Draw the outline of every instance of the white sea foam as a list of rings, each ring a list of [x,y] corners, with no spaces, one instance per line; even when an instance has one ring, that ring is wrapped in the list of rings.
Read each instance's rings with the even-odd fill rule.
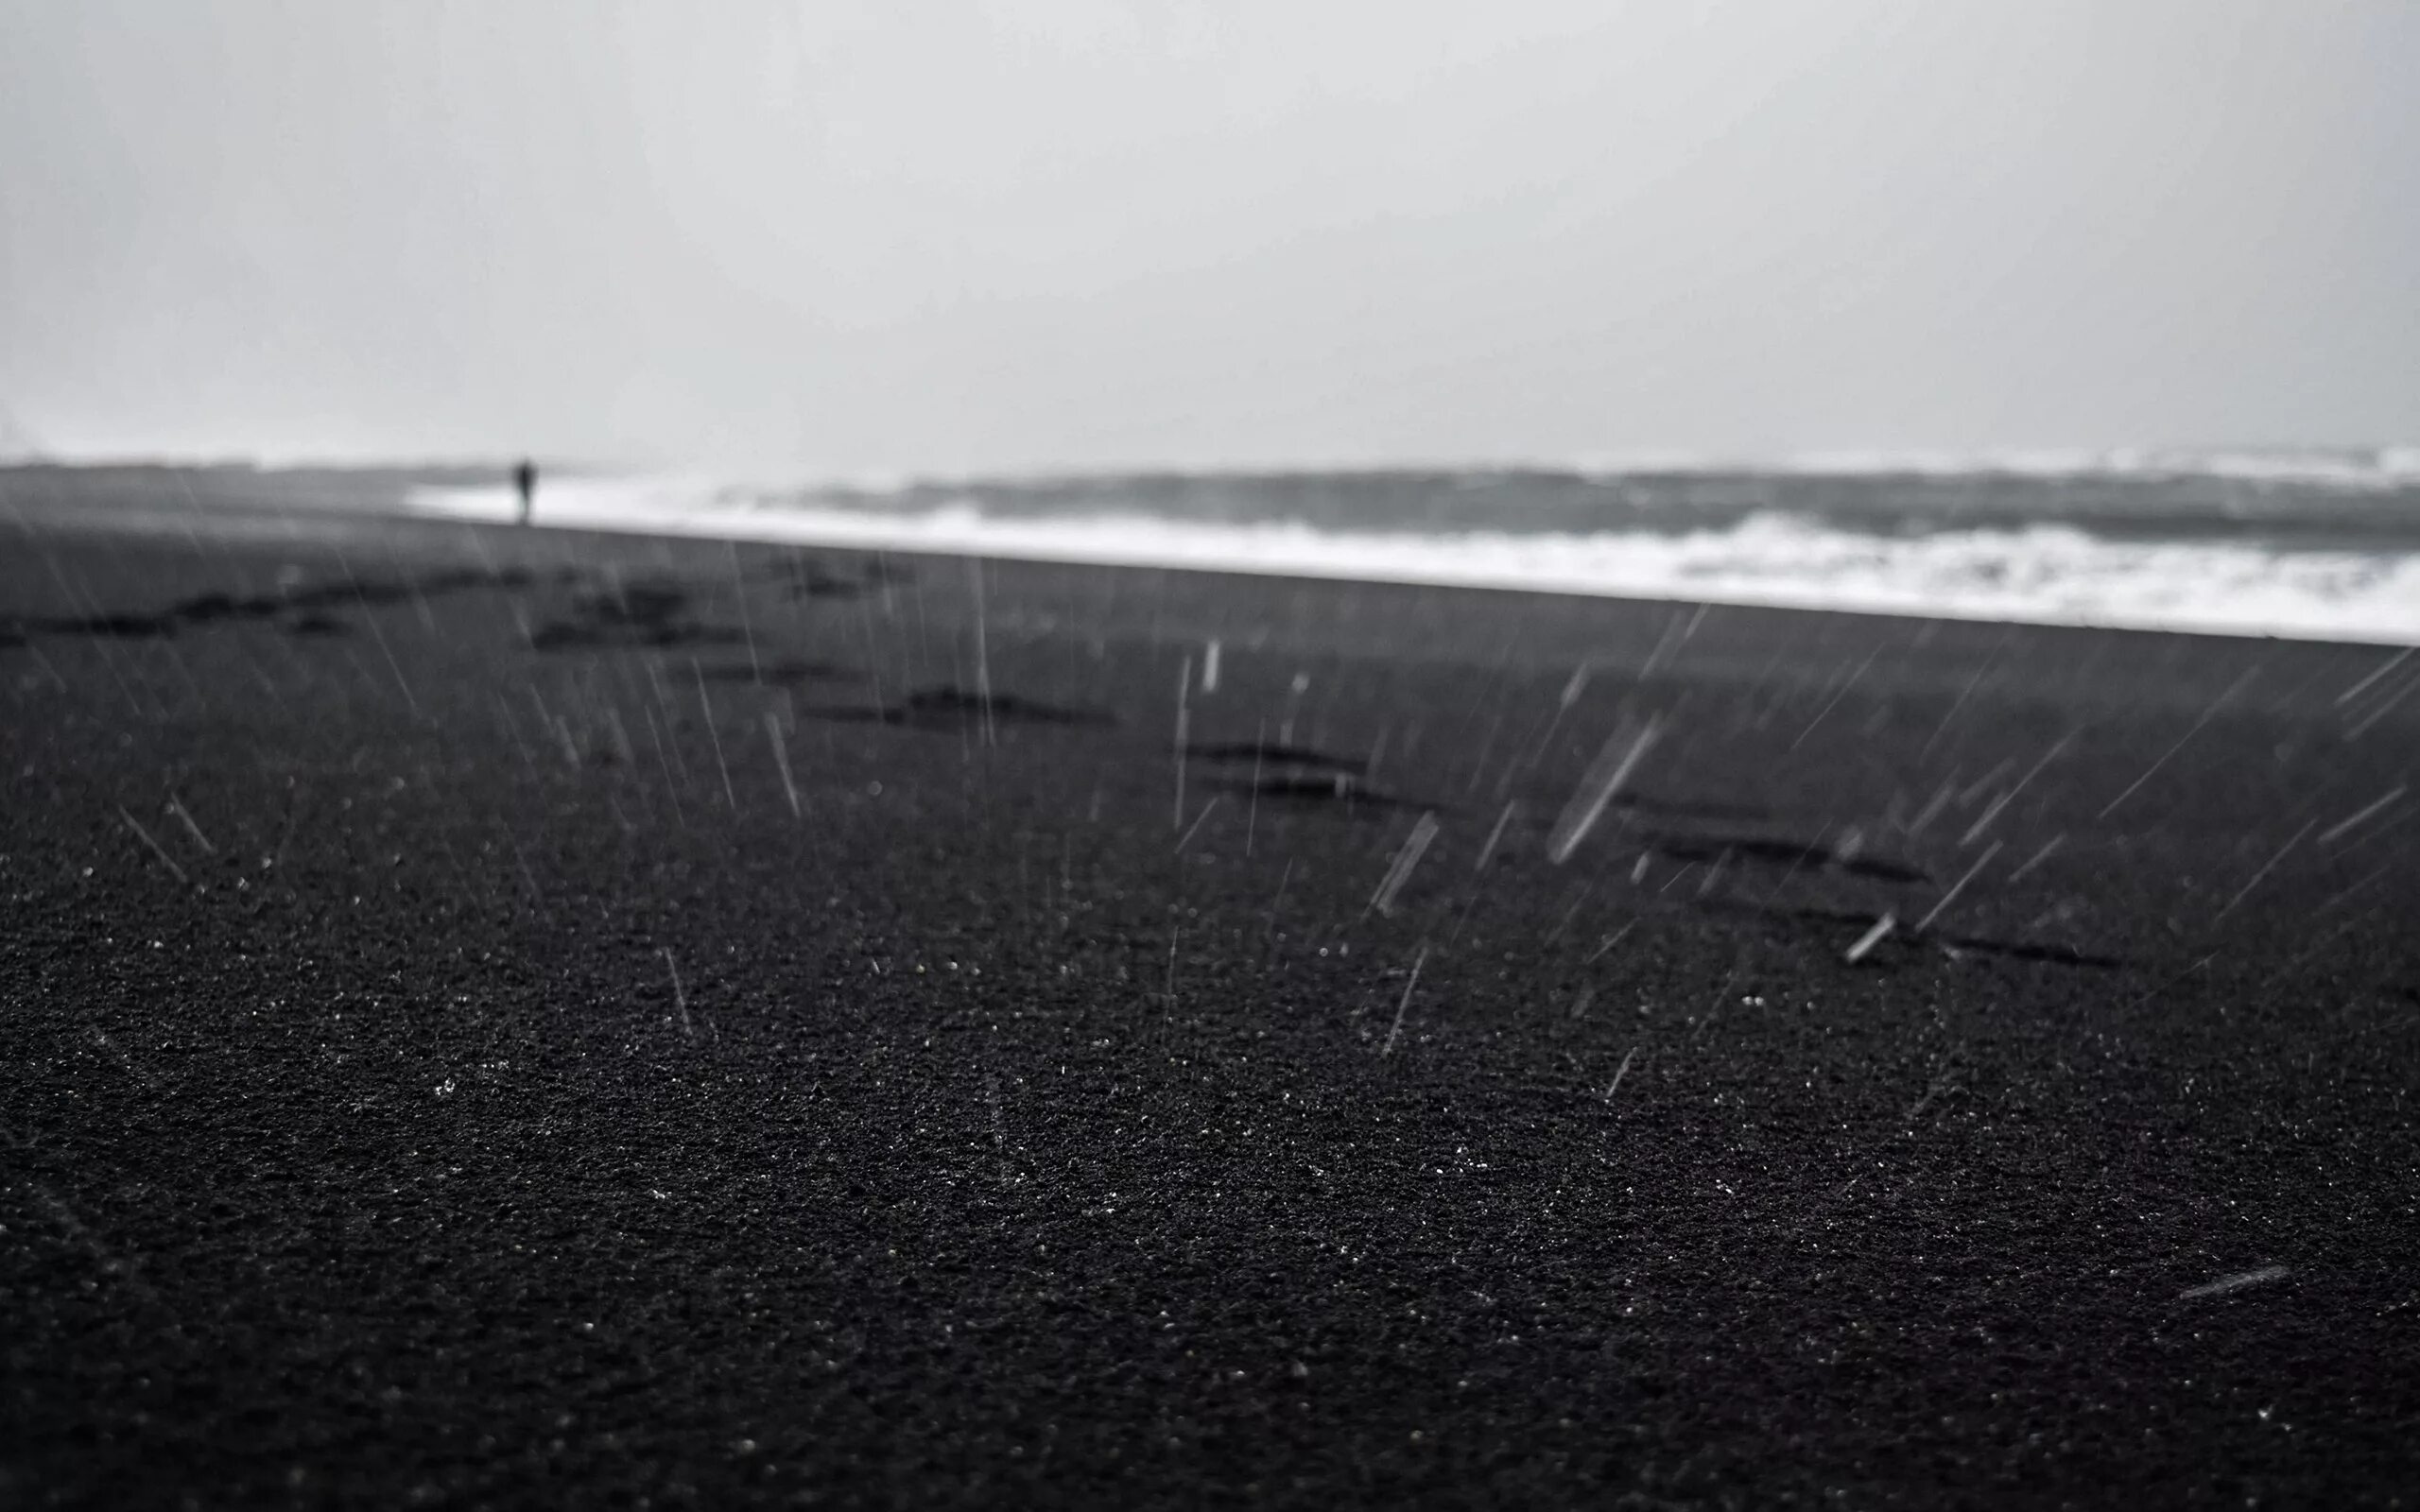
[[[1843,531],[1785,514],[1756,514],[1734,525],[1678,534],[1336,531],[1291,524],[1236,524],[1131,514],[996,517],[970,502],[919,510],[798,505],[699,480],[570,478],[541,490],[538,517],[549,525],[1071,562],[1133,565],[2014,621],[2420,644],[2420,553],[2282,550],[2242,541],[2112,541],[2063,524],[1890,537]],[[413,500],[425,512],[502,522],[515,517],[516,502],[506,489],[422,489]]]

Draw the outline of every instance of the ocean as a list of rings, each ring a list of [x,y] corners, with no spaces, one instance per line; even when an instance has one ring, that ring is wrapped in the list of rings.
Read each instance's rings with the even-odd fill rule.
[[[540,482],[539,524],[859,547],[1983,619],[2420,644],[2420,449],[2283,453],[2147,453],[2069,457],[1810,457],[1770,465],[1664,459],[1582,466],[1186,472],[793,483],[666,474],[558,475]],[[501,478],[495,485],[422,486],[407,495],[418,511],[494,521],[512,518],[516,501]]]

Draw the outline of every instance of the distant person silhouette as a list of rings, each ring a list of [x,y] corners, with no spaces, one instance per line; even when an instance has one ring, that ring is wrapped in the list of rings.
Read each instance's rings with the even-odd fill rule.
[[[515,466],[513,476],[519,498],[519,524],[526,526],[531,524],[537,471],[533,462],[525,458]]]

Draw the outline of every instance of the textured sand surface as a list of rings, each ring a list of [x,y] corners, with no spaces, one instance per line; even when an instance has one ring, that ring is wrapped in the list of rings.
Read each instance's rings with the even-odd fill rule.
[[[894,558],[20,498],[0,526],[0,1493],[12,1505],[639,1503],[2395,1504],[2420,1484],[2419,863],[2420,664],[2350,648]],[[1588,777],[1630,767],[1559,867],[1547,840]]]

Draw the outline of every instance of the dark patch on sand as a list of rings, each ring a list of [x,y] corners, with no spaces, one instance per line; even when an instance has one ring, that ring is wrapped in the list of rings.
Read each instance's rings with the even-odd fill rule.
[[[1936,935],[1917,937],[1931,939],[1953,951],[1977,953],[2098,970],[2113,970],[2130,964],[2121,958],[2087,953],[2065,945],[1996,940],[1975,936]]]
[[[1823,845],[1764,837],[1679,836],[1647,836],[1643,843],[1656,853],[1677,861],[1707,863],[1741,861],[1841,872],[1851,875],[1902,884],[1929,882],[1929,874],[1913,865],[1860,854],[1843,854]]]
[[[946,686],[911,692],[900,705],[827,706],[801,708],[800,717],[847,723],[868,723],[927,729],[951,728],[968,721],[989,718],[993,723],[1072,727],[1104,727],[1115,724],[1115,718],[1103,712],[1061,706],[1011,694],[994,694],[988,697]]]
[[[1267,768],[1289,768],[1329,771],[1359,775],[1367,772],[1368,760],[1338,756],[1312,748],[1276,743],[1223,742],[1192,744],[1186,747],[1188,756],[1213,762],[1255,763]]]
[[[2121,958],[2084,951],[2059,943],[1999,940],[1981,936],[1946,935],[1936,932],[1918,934],[1908,928],[1883,937],[1860,964],[1876,965],[1887,955],[1910,954],[1931,944],[1958,953],[1968,952],[2096,970],[2118,970],[2131,963]],[[1881,916],[1872,913],[1803,907],[1787,911],[1784,917],[1825,924],[1851,927],[1859,936],[1878,922]]]
[[[710,680],[769,686],[794,686],[808,682],[853,680],[863,676],[857,669],[835,663],[797,659],[784,659],[752,665],[719,664],[703,669],[702,675]]]
[[[543,651],[651,648],[658,649],[738,644],[745,638],[738,629],[690,623],[650,627],[604,627],[558,622],[542,627],[530,636],[531,648]]]
[[[986,696],[945,686],[911,693],[905,702],[911,715],[919,717],[989,717],[995,721],[1041,724],[1103,726],[1115,723],[1106,713],[1056,705],[1010,694],[995,694]]]
[[[872,558],[841,568],[817,558],[801,558],[779,565],[773,576],[783,583],[786,595],[792,599],[852,598],[885,588],[913,582],[913,575],[880,558]]]
[[[218,592],[205,593],[181,602],[167,612],[171,617],[194,625],[272,618],[281,614],[352,607],[371,608],[444,596],[455,593],[482,588],[523,589],[537,583],[537,575],[523,567],[493,571],[470,570],[441,571],[404,580],[350,580],[298,587],[276,593],[236,596]]]
[[[1256,781],[1248,777],[1213,778],[1207,785],[1228,792],[1275,800],[1311,805],[1338,805],[1349,810],[1364,808],[1374,811],[1435,807],[1374,789],[1352,772],[1307,773],[1299,771],[1264,772]]]
[[[79,635],[92,638],[130,640],[164,638],[175,634],[178,623],[173,616],[115,613],[18,621],[19,627],[40,634]]]
[[[285,626],[288,633],[307,635],[341,632],[342,623],[327,618],[320,611],[348,607],[372,608],[439,597],[471,589],[527,589],[540,579],[526,568],[497,570],[446,570],[400,580],[382,579],[332,581],[268,593],[237,594],[214,590],[190,596],[155,614],[122,612],[18,620],[4,628],[22,635],[26,632],[126,640],[162,639],[174,636],[181,628],[278,620],[286,615],[298,616]]]
[[[831,723],[856,724],[904,725],[908,722],[904,711],[884,706],[867,705],[836,705],[817,706],[809,705],[797,707],[796,717]]]
[[[548,623],[531,634],[529,644],[539,650],[651,648],[736,644],[746,639],[742,629],[700,622],[690,615],[688,592],[675,583],[644,580],[582,593],[574,600],[572,617]]]
[[[1208,785],[1227,792],[1284,802],[1369,810],[1374,813],[1409,807],[1437,807],[1374,789],[1368,776],[1369,760],[1277,741],[1197,742],[1185,747],[1187,755],[1227,769],[1211,775]]]

